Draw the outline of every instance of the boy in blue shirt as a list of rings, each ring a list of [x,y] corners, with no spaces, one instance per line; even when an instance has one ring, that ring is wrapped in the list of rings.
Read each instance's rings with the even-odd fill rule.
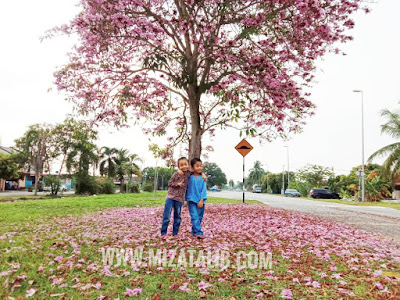
[[[193,173],[189,178],[185,198],[188,204],[188,209],[191,217],[192,229],[192,235],[200,239],[205,238],[201,229],[201,223],[203,218],[207,194],[206,184],[202,177],[203,166],[202,162],[199,158],[195,158],[191,160],[191,164]]]

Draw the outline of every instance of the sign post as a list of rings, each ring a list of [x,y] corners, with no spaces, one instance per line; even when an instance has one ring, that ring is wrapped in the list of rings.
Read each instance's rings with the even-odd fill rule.
[[[243,197],[243,203],[245,203],[245,156],[254,148],[245,140],[247,139],[243,139],[235,148],[243,157]]]

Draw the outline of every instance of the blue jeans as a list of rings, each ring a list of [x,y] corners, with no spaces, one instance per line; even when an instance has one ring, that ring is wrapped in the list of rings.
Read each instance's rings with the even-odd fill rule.
[[[199,235],[203,235],[203,233],[201,229],[201,223],[203,218],[205,206],[205,204],[204,203],[202,208],[199,208],[195,202],[189,201],[188,202],[188,209],[191,217],[192,229],[192,235],[196,236]]]
[[[178,234],[181,222],[181,214],[182,202],[170,199],[167,198],[165,204],[162,223],[161,231],[161,235],[163,235],[167,234],[167,231],[170,220],[172,209],[174,209],[173,233],[174,236]]]

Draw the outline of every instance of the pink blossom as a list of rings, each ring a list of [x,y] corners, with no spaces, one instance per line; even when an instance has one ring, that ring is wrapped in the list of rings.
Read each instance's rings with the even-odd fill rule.
[[[34,295],[37,291],[36,289],[32,288],[31,288],[27,290],[25,298],[28,298]]]
[[[313,281],[312,284],[313,287],[316,288],[320,288],[321,286],[319,282],[317,281]]]
[[[126,288],[126,291],[124,295],[127,297],[137,296],[138,295],[142,293],[142,288],[136,288],[132,289]]]
[[[202,280],[198,285],[198,289],[201,290],[205,290],[213,285],[211,285],[211,284],[203,282]]]
[[[378,281],[375,286],[380,290],[381,290],[385,287]]]
[[[283,291],[282,289],[281,296],[285,299],[292,299],[293,294],[291,290],[289,289],[284,289]]]

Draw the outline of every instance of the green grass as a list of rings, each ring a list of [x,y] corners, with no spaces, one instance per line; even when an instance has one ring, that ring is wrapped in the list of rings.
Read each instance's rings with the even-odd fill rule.
[[[309,197],[299,197],[298,199],[310,200],[315,201],[330,202],[343,204],[347,205],[364,206],[374,206],[387,207],[395,209],[400,210],[400,203],[396,203],[378,202],[362,202],[345,200],[333,199],[316,199]],[[278,194],[267,194],[263,193],[266,195],[271,195],[275,196],[286,197],[286,196]]]
[[[90,212],[113,208],[128,207],[146,207],[150,206],[163,205],[166,197],[166,191],[156,192],[156,197],[153,199],[153,193],[146,192],[138,194],[120,194],[92,196],[77,196],[61,198],[34,200],[28,200],[12,202],[0,202],[0,224],[2,228],[8,223],[24,221],[36,221],[40,219],[47,219],[69,214],[85,214]],[[206,203],[240,203],[242,200],[234,200],[214,197],[210,197]],[[258,203],[258,201],[246,201],[249,203]]]
[[[361,206],[376,206],[393,208],[399,210],[400,210],[400,203],[396,203],[378,202],[363,202],[353,201],[334,199],[319,199],[307,198],[303,198],[308,200],[319,201],[328,202],[344,204],[348,205]]]
[[[265,293],[265,298],[280,299],[281,290],[289,287],[298,293],[301,288],[292,282],[288,269],[292,269],[296,275],[301,272],[312,272],[315,279],[324,282],[325,279],[318,277],[320,267],[324,270],[329,267],[329,262],[322,262],[323,266],[308,266],[307,262],[315,262],[315,257],[306,250],[300,258],[301,263],[293,264],[278,253],[274,254],[274,260],[280,263],[274,266],[274,276],[278,276],[280,280],[266,280],[264,270],[246,270],[238,273],[233,269],[223,272],[212,270],[206,275],[200,274],[198,269],[189,268],[184,271],[167,269],[163,271],[154,268],[144,269],[139,272],[131,272],[131,276],[117,278],[103,276],[99,277],[99,272],[88,271],[84,268],[92,262],[100,262],[99,246],[108,245],[106,240],[93,241],[84,239],[84,233],[80,228],[58,227],[56,218],[68,215],[78,216],[95,211],[126,207],[131,208],[163,205],[167,192],[158,192],[154,198],[152,193],[104,195],[85,197],[75,196],[52,199],[30,200],[0,203],[0,237],[2,231],[10,235],[7,239],[0,239],[0,272],[10,269],[9,263],[21,263],[21,268],[9,278],[11,283],[19,275],[25,274],[28,279],[13,291],[5,277],[0,277],[0,300],[9,296],[23,299],[28,288],[32,286],[39,290],[33,299],[46,299],[52,296],[56,299],[95,299],[101,294],[107,294],[111,299],[122,298],[126,288],[143,287],[143,293],[137,299],[155,299],[159,293],[160,299],[199,299],[201,295],[197,287],[197,282],[211,280],[212,286],[207,292],[206,299],[253,299],[261,291]],[[70,256],[72,249],[66,236],[80,241],[82,256],[86,261],[82,270],[75,261],[74,267],[69,269],[62,263],[49,266],[51,259],[48,254]],[[301,289],[303,294],[296,294],[293,298],[326,299],[336,299],[341,297],[332,289]],[[367,296],[371,288],[361,279],[349,273],[347,279],[355,288],[355,297],[362,299],[374,299]],[[71,281],[76,276],[83,284],[101,282],[102,288],[98,290],[91,288],[85,292],[70,287],[76,282]],[[194,280],[190,287],[192,292],[188,294],[182,291],[174,291],[169,287],[173,284],[180,285],[190,279]],[[241,201],[215,197],[210,197],[206,203],[241,203]],[[62,277],[69,283],[69,287],[63,288],[51,284],[53,275],[58,278]],[[347,271],[346,267],[340,265],[342,257],[333,257],[340,271]],[[166,246],[159,240],[148,240],[148,246]],[[37,270],[41,264],[46,269],[40,274]],[[265,285],[252,285],[257,281],[266,281]],[[251,250],[253,245],[250,244],[240,250]],[[259,203],[258,201],[248,200],[247,204]],[[216,280],[226,276],[226,281],[220,282]],[[97,228],[96,220],[91,228]],[[41,223],[41,226],[35,227],[35,223]],[[368,266],[374,269],[379,266]]]

